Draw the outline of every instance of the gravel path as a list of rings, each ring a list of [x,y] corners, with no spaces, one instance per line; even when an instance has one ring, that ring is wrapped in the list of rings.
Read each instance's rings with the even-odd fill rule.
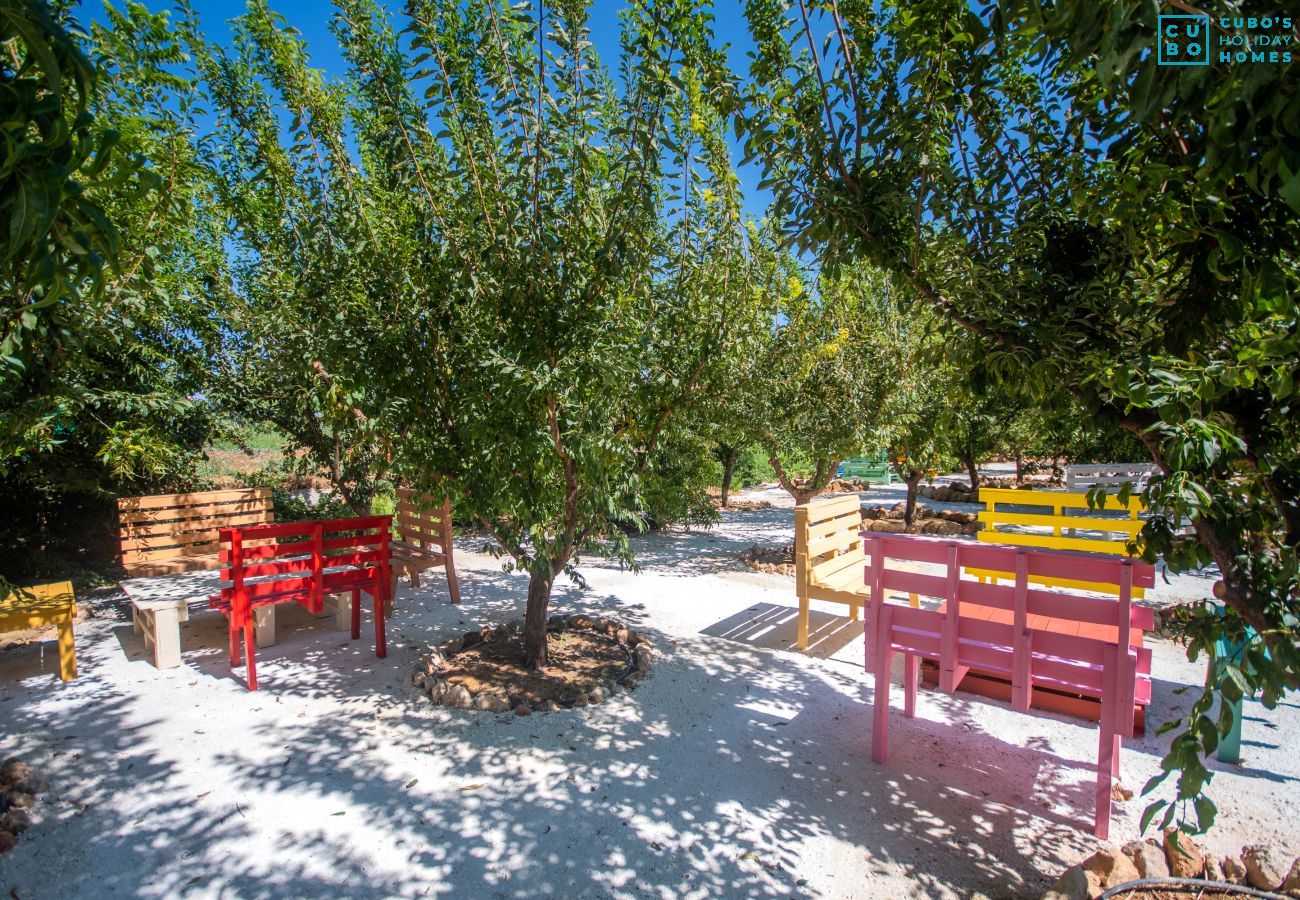
[[[555,611],[605,611],[633,622],[664,651],[639,690],[587,709],[521,718],[437,709],[405,685],[422,646],[477,624],[521,614],[525,583],[465,541],[458,547],[464,603],[449,607],[443,579],[430,576],[418,592],[402,586],[386,661],[294,607],[281,613],[277,645],[259,653],[260,692],[251,695],[227,667],[221,616],[197,614],[183,627],[184,666],[155,671],[120,608],[107,603],[77,629],[81,679],[65,687],[56,680],[53,640],[0,651],[0,757],[22,754],[52,783],[36,810],[37,823],[0,862],[0,896],[283,897],[899,897],[1038,896],[1062,868],[1090,855],[1095,727],[1057,715],[1018,715],[1001,702],[923,690],[913,721],[894,711],[891,763],[875,766],[869,757],[871,680],[862,673],[863,631],[833,607],[814,604],[815,645],[809,654],[792,652],[796,613],[792,578],[753,572],[735,561],[744,547],[792,541],[789,500],[773,490],[744,496],[783,503],[778,509],[726,512],[716,530],[660,533],[637,538],[642,574],[588,565],[589,591],[557,587]],[[1271,712],[1248,702],[1241,766],[1212,765],[1222,824],[1206,841],[1219,854],[1262,839],[1299,854],[1300,704],[1294,698]],[[1205,674],[1176,645],[1155,640],[1153,724],[1189,706]],[[1123,783],[1137,789],[1155,772],[1168,741],[1149,732],[1125,747]],[[1120,843],[1135,836],[1143,802],[1118,803],[1111,835]],[[1153,603],[1194,595],[1202,580],[1155,591]],[[876,488],[865,497],[892,505],[898,490]]]

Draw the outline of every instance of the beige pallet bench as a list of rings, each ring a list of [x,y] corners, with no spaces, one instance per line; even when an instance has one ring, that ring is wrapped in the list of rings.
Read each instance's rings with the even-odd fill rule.
[[[123,498],[118,500],[122,564],[129,578],[121,584],[132,601],[133,628],[142,638],[158,669],[180,665],[180,623],[188,620],[191,605],[207,609],[208,597],[221,586],[215,578],[190,594],[171,596],[169,592],[140,583],[140,579],[219,569],[219,531],[223,528],[274,523],[270,488],[251,488]],[[275,645],[275,607],[264,607],[255,612],[256,643],[260,648]],[[328,598],[332,608],[323,615],[334,615],[338,629],[350,628],[349,598]]]
[[[799,602],[797,641],[799,649],[808,650],[810,600],[815,599],[849,605],[850,620],[859,621],[863,606],[871,601],[869,589],[864,583],[867,558],[863,549],[863,519],[858,495],[845,495],[837,498],[813,501],[795,508],[796,591]],[[919,601],[915,594],[909,598],[914,607]]]
[[[408,577],[413,588],[418,588],[420,572],[439,565],[444,566],[452,604],[460,604],[460,595],[453,559],[451,500],[436,501],[429,495],[419,493],[409,488],[398,488],[397,493],[397,507],[394,519],[394,537],[391,542],[392,590],[387,604],[390,615],[397,577],[402,574]]]

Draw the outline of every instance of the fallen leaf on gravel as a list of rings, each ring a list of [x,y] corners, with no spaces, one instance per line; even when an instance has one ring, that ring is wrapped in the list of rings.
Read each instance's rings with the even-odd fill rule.
[[[197,799],[200,799],[210,795],[212,792],[211,790],[203,792],[197,795]]]
[[[339,811],[331,814],[331,816],[342,816],[346,814],[345,811]]]
[[[415,778],[406,783],[405,788],[409,789],[416,785],[419,779]]]
[[[478,790],[486,786],[483,784],[473,784],[464,786],[459,789],[461,792],[465,792]]]

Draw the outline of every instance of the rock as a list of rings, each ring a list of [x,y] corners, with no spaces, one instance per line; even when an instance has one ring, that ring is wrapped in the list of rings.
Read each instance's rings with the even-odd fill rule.
[[[933,534],[948,536],[960,534],[962,529],[961,525],[957,523],[944,520],[936,520],[927,524]]]
[[[520,703],[515,706],[513,711],[516,716],[527,716],[531,715],[533,711],[531,707],[524,703]]]
[[[580,694],[573,699],[573,706],[576,708],[586,707],[589,702],[587,694]]]
[[[29,809],[35,804],[35,798],[34,793],[12,790],[8,792],[8,798],[12,807],[22,809]]]
[[[906,532],[906,526],[904,522],[900,520],[890,520],[883,519],[875,521],[868,530],[888,533],[900,534]]]
[[[1300,894],[1300,858],[1297,858],[1293,863],[1286,878],[1281,886],[1280,890],[1286,893],[1296,894]]]
[[[608,690],[610,697],[616,695],[623,690],[622,686],[617,681],[611,680],[606,684],[606,689]]]
[[[1179,878],[1199,878],[1204,870],[1204,851],[1186,834],[1172,827],[1165,831],[1163,845],[1171,876]]]
[[[1140,840],[1131,841],[1122,848],[1123,852],[1131,861],[1142,878],[1169,877],[1169,867],[1162,848],[1153,838],[1144,841]]]
[[[568,620],[568,624],[570,628],[581,630],[591,629],[593,622],[592,616],[582,614],[576,614],[570,616]]]
[[[506,699],[498,695],[482,695],[475,699],[475,708],[484,711],[496,713],[506,712],[511,709],[510,705]]]
[[[437,678],[427,680],[426,684],[428,685],[430,700],[436,704],[442,703],[446,695],[448,689],[448,685],[444,680]]]
[[[1239,884],[1244,884],[1246,879],[1246,868],[1236,856],[1224,856],[1221,863],[1222,880],[1228,883]]]
[[[643,644],[634,649],[634,661],[637,672],[641,674],[645,674],[649,671],[653,658],[653,654],[650,648]]]
[[[1138,880],[1141,876],[1133,862],[1119,849],[1106,848],[1096,852],[1081,864],[1094,893],[1099,893],[1104,890],[1126,882]]]
[[[16,845],[17,840],[15,835],[7,831],[0,831],[0,854],[6,853]]]
[[[605,633],[609,630],[611,623],[607,617],[595,617],[592,621],[591,630],[601,633]]]
[[[462,649],[472,647],[482,642],[484,638],[480,630],[472,630],[465,633],[461,639]]]
[[[1273,891],[1279,888],[1287,877],[1286,860],[1272,845],[1260,844],[1247,846],[1242,850],[1241,859],[1245,867],[1247,882],[1252,886],[1262,890]]]
[[[627,645],[630,633],[629,630],[625,628],[617,629],[615,636],[616,640],[623,644]]]
[[[539,712],[548,713],[558,711],[559,707],[553,700],[545,700],[535,708]]]
[[[547,619],[547,629],[553,631],[562,631],[566,630],[568,626],[566,617],[562,615],[553,615]]]
[[[444,705],[461,709],[469,709],[473,704],[473,698],[469,691],[464,685],[457,684],[451,686],[443,700]]]
[[[1088,878],[1082,866],[1076,865],[1066,870],[1043,896],[1043,900],[1090,900],[1091,890]]]
[[[445,656],[451,656],[459,652],[462,648],[462,640],[458,636],[444,641],[439,647],[441,653]]]
[[[634,671],[622,677],[622,685],[626,688],[633,689],[644,679],[644,674],[638,671]]]
[[[1220,862],[1211,857],[1207,857],[1205,861],[1205,866],[1202,877],[1207,881],[1226,881]]]
[[[641,643],[646,639],[638,632],[634,630],[629,630],[628,634],[628,638],[626,642],[629,647],[634,647]]]
[[[5,831],[19,836],[31,826],[31,818],[29,813],[23,809],[14,808],[9,810],[0,820],[0,831]]]
[[[33,773],[29,765],[17,758],[10,758],[0,765],[0,785],[9,785],[29,777]]]
[[[46,782],[34,773],[25,778],[14,783],[6,790],[10,792],[19,792],[37,795],[46,792],[47,788]]]
[[[592,689],[587,696],[589,702],[594,704],[602,702],[611,695],[608,688],[603,686],[599,686]]]

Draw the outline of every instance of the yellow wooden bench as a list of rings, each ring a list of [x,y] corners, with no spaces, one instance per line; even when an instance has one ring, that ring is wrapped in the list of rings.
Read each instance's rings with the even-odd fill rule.
[[[979,541],[1028,547],[1103,553],[1120,556],[1131,556],[1127,545],[1136,538],[1145,523],[1138,516],[1145,508],[1140,496],[1131,496],[1122,504],[1116,495],[1106,495],[1104,505],[1094,508],[1089,506],[1087,493],[980,488],[979,498],[986,508],[977,514],[982,527],[977,536]],[[1051,587],[1063,587],[1115,594],[1114,585],[1075,580],[1031,578],[1034,582]],[[1012,577],[1013,574],[980,569],[966,569],[969,573],[980,578]],[[1007,507],[1028,506],[1038,508],[1035,512],[1010,511]],[[1134,587],[1133,597],[1144,597],[1144,588]],[[1088,536],[1079,532],[1091,532],[1101,536]]]
[[[76,613],[75,599],[71,582],[60,582],[18,589],[18,593],[10,593],[0,600],[0,632],[17,631],[26,629],[52,626],[57,627],[60,675],[65,682],[77,678],[73,624]]]
[[[859,496],[851,494],[829,499],[817,500],[795,508],[795,533],[796,591],[799,603],[797,642],[801,651],[808,648],[810,600],[815,599],[848,604],[851,620],[859,621],[863,607],[871,598],[864,580],[866,557],[863,550],[863,520]],[[919,602],[914,593],[910,598],[913,607]]]

